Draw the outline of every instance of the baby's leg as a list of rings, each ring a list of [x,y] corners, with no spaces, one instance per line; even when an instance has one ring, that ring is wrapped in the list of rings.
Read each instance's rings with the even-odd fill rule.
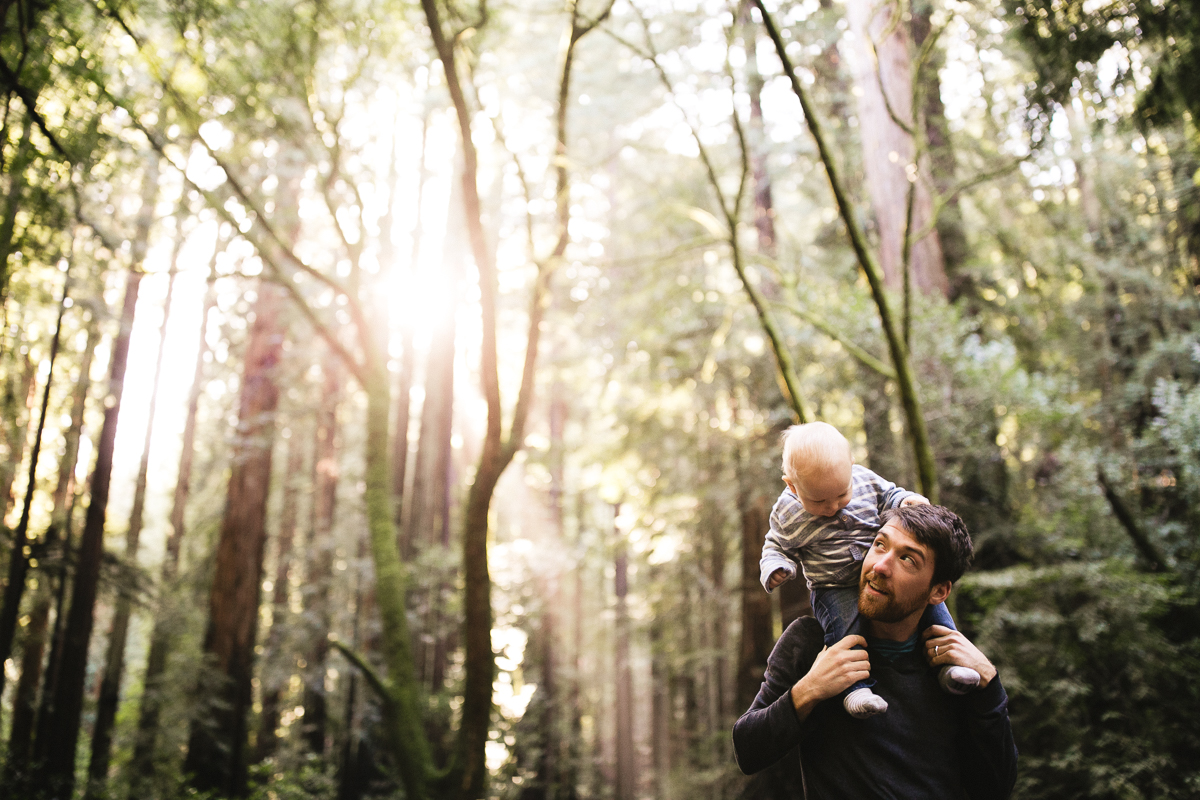
[[[940,625],[954,630],[958,630],[944,602],[934,605],[928,605],[925,610],[918,625],[918,630],[922,632],[931,625]]]
[[[857,587],[826,587],[813,589],[811,597],[813,610],[825,633],[825,646],[832,646],[849,634],[860,634],[857,607],[858,591]],[[888,710],[887,702],[872,691],[870,687],[874,685],[874,679],[856,682],[847,691],[843,699],[843,706],[854,718],[863,719]]]
[[[939,669],[938,680],[944,691],[954,694],[964,694],[977,688],[981,678],[977,671],[968,667],[953,665],[941,665]],[[956,626],[944,603],[927,606],[919,624],[920,632],[932,625],[938,625],[957,630]]]
[[[856,624],[858,616],[857,601],[858,593],[855,587],[817,587],[812,590],[810,599],[814,615],[820,623],[824,632],[824,641],[826,646],[831,646],[846,636]]]

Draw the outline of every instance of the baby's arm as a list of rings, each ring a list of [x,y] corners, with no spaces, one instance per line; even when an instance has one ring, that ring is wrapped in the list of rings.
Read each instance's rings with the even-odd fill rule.
[[[798,500],[785,491],[777,501],[770,515],[770,529],[765,538],[760,559],[760,581],[768,593],[786,581],[796,578],[797,568],[792,556],[799,550],[794,541],[802,506]]]
[[[869,474],[870,481],[875,489],[879,512],[903,506],[925,503],[929,502],[927,498],[897,485],[866,469]]]

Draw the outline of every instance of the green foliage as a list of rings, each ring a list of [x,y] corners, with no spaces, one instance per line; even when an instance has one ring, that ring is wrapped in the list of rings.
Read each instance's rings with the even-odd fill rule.
[[[1200,65],[1200,13],[1192,3],[1164,3],[1148,0],[1089,2],[1082,0],[1048,3],[1025,0],[1004,0],[1004,5],[1018,37],[1031,56],[1038,71],[1038,82],[1028,97],[1032,105],[1046,115],[1053,111],[1053,106],[1067,104],[1081,81],[1090,89],[1097,80],[1098,63],[1107,54],[1116,73],[1111,89],[1120,84],[1138,91],[1137,122],[1159,125],[1168,124],[1190,114],[1194,120],[1200,110],[1200,90],[1193,78]],[[1137,51],[1141,58],[1130,58],[1131,51]]]
[[[1191,634],[1180,640],[1171,635],[1170,616],[1177,613],[1195,614],[1194,603],[1165,581],[1131,571],[1126,565],[1111,561],[1033,568],[1022,567],[968,577],[961,584],[958,611],[979,646],[995,660],[1010,696],[1010,712],[1021,758],[1017,796],[1029,798],[1089,797],[1093,798],[1192,797],[1200,787],[1200,724],[1194,712],[1200,697],[1195,677],[1200,665],[1200,649]]]

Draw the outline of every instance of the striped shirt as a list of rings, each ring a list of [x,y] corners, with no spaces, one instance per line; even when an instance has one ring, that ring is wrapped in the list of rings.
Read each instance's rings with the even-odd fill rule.
[[[857,586],[863,558],[881,525],[880,516],[884,510],[898,507],[903,500],[915,493],[899,487],[856,463],[852,468],[851,500],[837,515],[821,518],[805,511],[799,498],[789,489],[785,489],[774,506],[770,518],[770,530],[766,536],[760,560],[760,580],[766,589],[771,573],[782,567],[793,579],[796,575],[796,561],[801,565],[809,588]]]

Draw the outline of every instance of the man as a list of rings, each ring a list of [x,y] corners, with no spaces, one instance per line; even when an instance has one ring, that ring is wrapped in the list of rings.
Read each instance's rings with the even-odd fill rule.
[[[747,775],[766,768],[798,746],[803,783],[808,798],[1008,798],[1015,782],[1017,756],[1007,712],[1007,698],[994,666],[962,633],[933,624],[918,638],[918,624],[927,606],[944,601],[973,555],[969,535],[959,517],[941,506],[915,505],[889,511],[863,562],[858,603],[868,636],[849,636],[823,649],[821,626],[808,616],[793,622],[780,638],[770,656],[764,682],[750,709],[735,723],[733,734],[737,763]],[[861,720],[851,718],[837,698],[846,688],[870,676],[889,705],[887,713]],[[960,696],[944,693],[931,666],[965,666],[980,673],[979,689]]]

